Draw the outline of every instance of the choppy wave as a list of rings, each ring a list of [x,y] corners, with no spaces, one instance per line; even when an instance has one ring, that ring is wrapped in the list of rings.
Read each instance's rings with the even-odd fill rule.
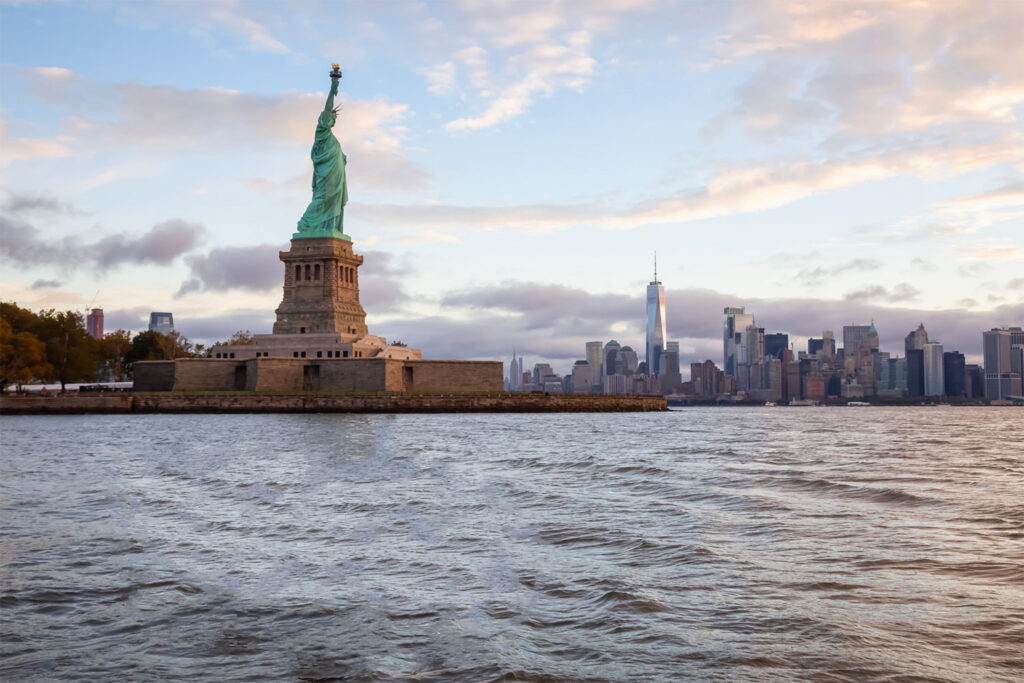
[[[340,415],[24,417],[0,419],[0,676],[5,680],[130,679],[224,680],[607,681],[630,680],[1012,681],[1024,679],[1024,437],[1016,409],[899,408],[862,411],[778,409],[688,410],[667,414],[351,416]]]

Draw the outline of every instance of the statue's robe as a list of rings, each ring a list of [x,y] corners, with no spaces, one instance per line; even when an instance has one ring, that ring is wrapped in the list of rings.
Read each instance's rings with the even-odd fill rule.
[[[314,233],[329,235],[343,232],[343,217],[344,207],[348,200],[346,173],[345,169],[347,160],[332,130],[336,118],[333,111],[325,110],[319,117],[311,157],[314,167],[312,182],[313,198],[298,224],[298,232],[303,234]]]

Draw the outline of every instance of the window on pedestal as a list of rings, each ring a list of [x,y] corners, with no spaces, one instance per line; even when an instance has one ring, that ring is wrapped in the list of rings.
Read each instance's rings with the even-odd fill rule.
[[[306,264],[304,272],[305,272],[305,280],[307,281],[311,280],[311,270],[310,265]]]
[[[296,265],[295,268],[295,281],[297,282],[301,280],[301,265]]]
[[[314,280],[320,280],[320,264],[315,264],[314,267]]]

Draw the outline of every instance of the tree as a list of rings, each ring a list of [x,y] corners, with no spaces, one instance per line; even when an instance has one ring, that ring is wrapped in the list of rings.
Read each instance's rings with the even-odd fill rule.
[[[112,381],[124,381],[128,375],[126,364],[126,358],[132,347],[132,341],[130,333],[122,329],[107,333],[99,342],[99,366],[104,375]]]
[[[173,359],[183,357],[190,357],[194,355],[192,343],[180,333],[176,331],[163,334],[158,333],[157,343],[165,359]]]
[[[20,392],[22,384],[38,377],[44,377],[50,374],[54,368],[46,361],[46,347],[35,335],[28,331],[14,332],[7,318],[0,318],[0,390],[4,390],[9,383],[16,383]]]
[[[75,311],[56,312],[52,309],[40,312],[36,335],[45,344],[47,360],[53,367],[51,378],[60,381],[63,392],[67,383],[94,380],[96,373],[97,341],[86,332],[83,316]]]
[[[16,303],[0,302],[0,318],[7,320],[11,327],[11,331],[15,333],[27,331],[35,333],[39,322],[39,316],[27,309],[20,308]]]
[[[250,345],[254,344],[254,338],[252,333],[248,330],[239,330],[233,334],[226,344],[231,345]]]
[[[129,376],[133,375],[134,363],[138,361],[155,360],[171,360],[178,358],[192,356],[193,347],[189,340],[176,331],[168,334],[164,334],[154,331],[146,331],[138,334],[131,340],[131,348],[125,356],[125,369]]]

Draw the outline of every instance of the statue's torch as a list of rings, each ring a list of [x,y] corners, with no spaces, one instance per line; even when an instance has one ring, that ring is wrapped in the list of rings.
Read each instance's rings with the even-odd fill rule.
[[[332,64],[332,70],[330,73],[330,77],[333,79],[342,79],[342,73],[340,70],[340,64]]]

